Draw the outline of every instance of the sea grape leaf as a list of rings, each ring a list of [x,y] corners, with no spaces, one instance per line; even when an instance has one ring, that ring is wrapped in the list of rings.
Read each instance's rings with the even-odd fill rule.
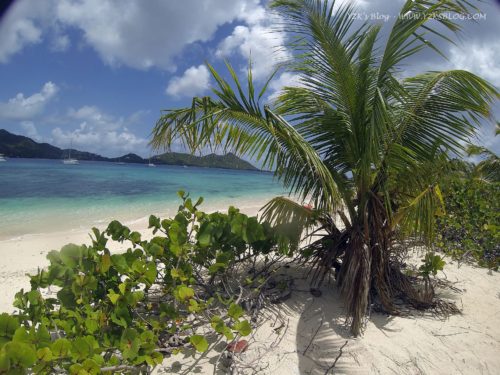
[[[149,220],[149,224],[148,228],[154,228],[153,233],[156,233],[160,227],[161,226],[160,219],[157,217],[153,215],[150,215]]]
[[[63,246],[60,251],[60,260],[67,266],[71,268],[75,268],[78,264],[81,258],[83,252],[82,251],[82,247],[74,244],[68,244],[64,246]]]
[[[193,212],[194,211],[192,202],[193,201],[189,198],[185,200],[184,204],[187,209],[191,212]]]
[[[140,345],[140,341],[139,336],[136,330],[131,328],[128,328],[123,331],[120,341],[120,347],[122,351],[123,357],[126,359],[132,359],[136,357],[139,351]]]
[[[194,346],[196,350],[200,352],[204,352],[208,349],[209,345],[205,337],[200,335],[194,335],[190,337],[190,343]]]
[[[222,334],[226,337],[227,340],[231,340],[235,337],[231,330],[224,322],[221,317],[218,316],[214,316],[211,320],[211,325],[212,327],[217,333]]]
[[[247,320],[243,320],[238,322],[233,325],[233,330],[237,331],[241,336],[246,336],[250,334],[252,330],[251,326]]]
[[[149,248],[148,246],[147,250],[151,255],[156,256],[161,256],[163,253],[163,247],[158,244],[154,243],[150,243]]]
[[[17,319],[13,317],[6,313],[2,313],[0,316],[0,337],[12,338],[12,337],[16,331],[20,326],[20,325]]]
[[[230,328],[228,326],[224,325],[222,332],[223,335],[225,336],[226,340],[232,340],[234,339],[234,335]]]
[[[128,270],[129,272],[129,266],[128,264],[125,256],[121,254],[115,254],[111,256],[112,263],[119,272],[123,273],[127,273]]]
[[[195,207],[196,207],[202,204],[204,200],[204,199],[203,197],[199,197],[195,205]]]
[[[136,306],[138,302],[144,299],[144,295],[145,295],[143,291],[137,291],[130,293],[126,296],[127,298],[127,303],[132,306]]]
[[[58,292],[57,293],[57,297],[63,306],[69,309],[73,308],[76,306],[76,302],[75,295],[68,289],[62,289]]]
[[[50,345],[51,341],[51,336],[47,328],[44,324],[40,324],[36,332],[35,336],[38,346],[46,346]]]
[[[85,321],[85,325],[89,333],[93,333],[97,331],[99,328],[99,324],[96,320],[92,319],[86,319]]]
[[[228,310],[228,316],[229,316],[235,320],[237,320],[244,314],[244,310],[243,309],[240,305],[232,302]]]
[[[13,341],[5,344],[2,350],[5,354],[11,365],[20,365],[23,367],[28,368],[35,364],[37,359],[36,351],[29,345],[25,343]]]
[[[64,338],[59,338],[51,344],[51,349],[53,356],[58,358],[62,357],[66,357],[71,347],[71,345],[70,341]]]
[[[207,247],[210,246],[212,237],[210,231],[209,232],[206,228],[204,231],[198,234],[198,239],[199,245],[203,247]]]
[[[211,274],[217,273],[218,271],[223,270],[226,268],[226,263],[222,263],[218,262],[217,263],[210,265],[208,269]]]
[[[167,318],[174,319],[178,317],[178,312],[175,307],[174,304],[168,303],[161,303],[160,306],[161,317],[166,316]]]
[[[168,232],[170,240],[174,243],[181,245],[185,243],[187,239],[186,226],[188,224],[184,225],[183,225],[177,220],[171,223],[171,224]]]
[[[107,273],[111,265],[111,259],[110,255],[106,253],[107,254],[103,254],[101,258],[100,269],[101,273]]]
[[[194,295],[194,290],[191,288],[184,285],[180,285],[177,289],[178,295],[180,300],[186,300],[192,298]]]
[[[134,243],[139,243],[141,240],[141,234],[139,232],[135,231],[129,234],[131,235],[129,236],[130,240]]]
[[[72,357],[78,360],[82,360],[88,357],[92,354],[93,354],[93,348],[90,342],[87,338],[88,337],[77,337],[71,344],[71,353]]]
[[[90,359],[86,359],[82,364],[83,367],[86,372],[93,375],[95,374],[99,374],[100,372],[100,367],[97,362],[92,359],[88,358]]]
[[[162,363],[164,359],[162,354],[158,352],[152,352],[151,355],[150,355],[153,361],[153,364],[150,365],[154,367],[154,366],[162,364]]]
[[[38,349],[37,352],[37,356],[38,360],[46,362],[51,361],[53,357],[52,352],[49,347],[43,347],[45,348]]]
[[[176,268],[172,268],[170,271],[172,278],[185,279],[185,275],[183,270],[181,269]]]
[[[127,288],[127,284],[125,283],[120,283],[118,287],[119,290],[122,295],[124,295],[126,292]]]
[[[22,326],[16,330],[16,331],[12,339],[12,341],[18,342],[29,343],[31,340],[30,335],[26,328]]]
[[[155,282],[157,275],[157,271],[156,264],[154,263],[149,263],[146,267],[146,272],[145,270],[144,276],[149,283],[149,284],[153,284]]]
[[[200,311],[200,306],[196,300],[192,299],[190,299],[189,302],[188,311],[194,313]]]
[[[52,264],[56,264],[61,262],[60,253],[59,251],[55,250],[51,250],[47,255],[46,257],[48,261]]]
[[[108,294],[107,295],[110,300],[114,306],[115,305],[116,305],[120,296],[120,295],[116,293],[111,289],[110,289]]]

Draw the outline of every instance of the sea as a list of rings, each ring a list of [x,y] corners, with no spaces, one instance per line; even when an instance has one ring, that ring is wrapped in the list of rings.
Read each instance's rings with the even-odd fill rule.
[[[61,160],[30,159],[12,158],[5,162],[0,162],[0,240],[12,239],[29,234],[82,229],[105,225],[111,220],[116,219],[128,224],[153,214],[165,217],[174,215],[181,201],[177,194],[179,190],[185,191],[195,200],[200,196],[204,198],[204,202],[200,208],[208,212],[232,205],[243,208],[263,202],[275,196],[284,194],[283,188],[274,178],[272,174],[267,172],[159,165],[152,167],[142,164],[122,164],[107,162],[82,161],[77,165],[63,164]]]

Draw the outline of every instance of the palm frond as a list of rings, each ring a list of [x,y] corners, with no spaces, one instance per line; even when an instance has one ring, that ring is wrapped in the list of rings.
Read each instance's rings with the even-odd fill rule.
[[[386,44],[384,54],[380,65],[378,81],[379,85],[393,74],[395,70],[402,61],[421,51],[427,47],[432,49],[445,58],[445,56],[428,37],[435,37],[446,40],[448,42],[453,43],[452,39],[439,30],[443,29],[452,33],[458,33],[461,29],[461,25],[452,18],[450,14],[466,15],[477,9],[470,1],[428,0],[407,0],[403,6],[393,26]]]
[[[391,224],[393,228],[400,226],[403,232],[417,236],[430,242],[434,235],[434,229],[436,217],[445,214],[445,206],[441,191],[438,185],[430,185],[413,198],[409,199],[407,204],[400,208],[393,216]]]
[[[297,222],[302,224],[300,226],[305,228],[316,223],[320,212],[316,210],[311,206],[307,204],[301,204],[287,197],[280,196],[274,198],[264,205],[261,210],[262,212],[262,218],[269,223],[276,225],[286,224],[292,222]]]
[[[158,121],[154,129],[151,145],[155,148],[168,147],[178,140],[192,152],[200,151],[207,146],[214,150],[231,151],[238,155],[246,155],[260,161],[265,168],[274,169],[276,177],[293,193],[302,199],[311,196],[316,206],[330,209],[339,204],[339,194],[335,182],[317,152],[286,119],[266,106],[261,106],[258,98],[250,96],[255,94],[251,73],[248,77],[248,93],[244,92],[237,76],[231,66],[227,64],[233,82],[233,86],[210,67],[213,76],[217,83],[214,92],[219,100],[207,98],[194,98],[192,107],[167,111]]]
[[[486,182],[500,182],[500,159],[497,154],[483,146],[469,145],[466,151],[468,156],[479,156],[482,160],[475,166],[473,170],[473,174],[478,178]]]

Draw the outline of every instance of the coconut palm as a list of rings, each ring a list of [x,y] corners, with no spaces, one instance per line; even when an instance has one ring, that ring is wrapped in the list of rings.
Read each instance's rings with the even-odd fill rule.
[[[257,91],[249,68],[245,86],[241,83],[234,69],[227,63],[230,80],[224,79],[212,66],[208,65],[216,84],[212,97],[195,97],[190,107],[165,111],[152,132],[152,146],[166,149],[176,140],[193,152],[207,148],[227,150],[256,159],[266,168],[270,168],[294,198],[276,197],[264,209],[265,218],[280,226],[293,221],[300,230],[319,226],[323,235],[306,248],[304,254],[311,256],[316,268],[314,281],[319,283],[334,267],[336,281],[344,298],[352,332],[355,336],[361,332],[363,318],[370,303],[378,302],[388,313],[398,313],[394,298],[402,298],[417,308],[436,306],[431,296],[413,288],[410,279],[401,272],[395,258],[395,234],[417,235],[428,239],[432,234],[434,216],[440,205],[439,174],[434,167],[434,161],[462,151],[482,119],[489,116],[491,102],[499,96],[495,89],[480,77],[463,70],[433,71],[406,78],[400,77],[402,63],[412,55],[429,48],[441,53],[428,38],[450,40],[446,33],[459,32],[459,25],[448,18],[430,16],[455,13],[463,14],[470,12],[470,4],[464,1],[419,0],[406,2],[385,41],[378,37],[382,26],[365,24],[356,27],[353,5],[347,4],[334,9],[334,1],[306,0],[276,0],[269,3],[283,21],[279,28],[293,39],[288,46],[294,57],[283,67],[299,77],[300,87],[286,87],[266,105],[268,81]]]
[[[500,182],[500,159],[497,154],[490,150],[485,147],[476,145],[469,145],[466,151],[469,157],[474,156],[479,157],[480,161],[476,164],[472,170],[472,177],[479,179],[486,182],[493,182],[497,183]],[[496,134],[497,136],[500,128],[497,123]]]

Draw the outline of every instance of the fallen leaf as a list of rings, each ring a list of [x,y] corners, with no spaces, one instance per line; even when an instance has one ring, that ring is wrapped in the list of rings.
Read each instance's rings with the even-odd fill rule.
[[[247,350],[247,349],[249,345],[247,341],[245,340],[240,340],[237,342],[233,342],[229,344],[228,343],[227,349],[229,352],[236,353],[241,353]]]

